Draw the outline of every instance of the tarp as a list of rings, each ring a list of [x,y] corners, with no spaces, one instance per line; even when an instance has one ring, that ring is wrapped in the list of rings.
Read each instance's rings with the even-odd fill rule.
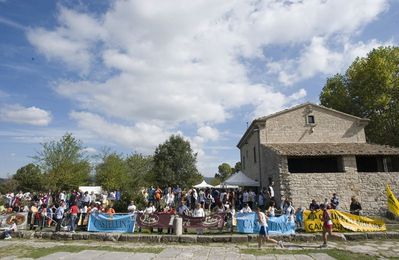
[[[240,171],[232,175],[226,180],[225,180],[224,184],[228,185],[245,186],[253,186],[258,187],[260,183],[250,178],[243,173],[243,172]]]
[[[101,194],[102,190],[102,187],[100,186],[79,186],[79,191],[83,192],[83,193],[87,191],[90,195],[91,192],[94,192],[94,194]]]
[[[393,214],[397,216],[399,216],[399,203],[397,199],[391,190],[388,184],[386,188],[387,196],[388,210]]]
[[[289,218],[285,215],[277,217],[270,217],[268,220],[268,229],[269,235],[290,235],[295,234],[295,228],[296,228],[294,220],[289,221]],[[258,233],[260,229],[257,213],[253,212],[251,213],[237,213],[237,231],[240,233]]]
[[[101,213],[96,213],[90,214],[88,226],[88,231],[101,232],[113,232],[132,233],[134,232],[136,221],[136,214],[115,214],[111,216],[107,214]]]
[[[333,231],[344,232],[350,231],[361,232],[386,231],[385,223],[381,220],[377,220],[362,216],[354,215],[349,213],[336,210],[329,210],[333,224]],[[306,232],[321,232],[323,228],[322,216],[323,212],[322,210],[311,211],[306,209],[304,212],[304,220],[305,228]]]
[[[195,185],[194,188],[213,188],[213,186],[205,182],[205,180],[204,180],[199,184]]]

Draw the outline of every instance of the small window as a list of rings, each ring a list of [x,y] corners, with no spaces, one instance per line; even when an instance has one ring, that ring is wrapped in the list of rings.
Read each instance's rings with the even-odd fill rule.
[[[256,154],[256,149],[257,148],[253,147],[253,153],[254,159],[254,163],[257,163]]]
[[[315,119],[314,115],[308,115],[307,118],[307,124],[315,124]]]

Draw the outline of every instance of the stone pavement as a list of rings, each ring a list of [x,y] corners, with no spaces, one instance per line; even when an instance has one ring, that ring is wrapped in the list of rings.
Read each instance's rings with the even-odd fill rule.
[[[280,254],[256,256],[249,254],[244,254],[240,253],[240,249],[256,249],[256,243],[238,244],[233,244],[217,243],[206,245],[201,245],[195,244],[189,245],[173,244],[166,244],[150,245],[146,243],[97,242],[87,241],[71,241],[67,242],[63,241],[49,241],[13,239],[8,241],[1,241],[0,246],[0,251],[11,246],[18,246],[40,248],[44,249],[62,245],[71,246],[78,246],[87,245],[87,249],[76,253],[59,252],[40,258],[45,260],[62,259],[118,259],[137,259],[141,260],[150,259],[215,259],[219,260],[228,259],[306,259],[334,259],[325,252],[325,249],[319,248],[320,242],[304,242],[286,243],[284,249],[278,249]],[[329,248],[334,248],[356,253],[367,254],[377,259],[392,258],[399,258],[399,240],[367,240],[365,241],[360,241],[338,242],[340,241],[329,242]],[[89,247],[108,246],[118,248],[141,248],[161,248],[162,250],[159,254],[151,253],[143,253],[121,252],[94,250]],[[264,248],[272,249],[276,247],[271,244],[267,244]],[[1,259],[16,259],[16,257],[11,255]],[[289,250],[300,250],[295,254],[290,254]],[[308,253],[305,249],[312,249],[317,252]],[[303,254],[299,251],[304,250]],[[284,254],[286,250],[287,254]]]

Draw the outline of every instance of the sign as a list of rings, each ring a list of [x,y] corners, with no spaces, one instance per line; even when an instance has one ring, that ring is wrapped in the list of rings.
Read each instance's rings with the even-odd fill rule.
[[[333,224],[333,231],[344,232],[350,231],[363,232],[382,231],[386,231],[385,223],[381,220],[377,220],[362,216],[355,215],[348,213],[336,210],[329,210]],[[312,211],[308,210],[304,210],[304,223],[306,232],[321,232],[323,229],[323,221],[322,223],[323,215],[323,211],[321,210]]]
[[[270,235],[288,235],[295,234],[295,221],[289,221],[289,218],[285,215],[283,215],[279,217],[272,217],[268,218],[268,231]],[[260,226],[258,221],[258,217],[257,213],[254,212],[250,213],[237,213],[237,229],[239,233],[258,233],[260,229]]]
[[[183,218],[183,228],[223,228],[225,215],[224,213],[216,213],[210,215],[206,217],[197,217],[185,216],[183,215],[178,217]],[[177,216],[165,213],[159,213],[149,214],[139,213],[137,216],[137,225],[141,227],[166,228],[172,227],[174,219]]]
[[[90,214],[88,226],[88,231],[101,232],[124,232],[133,233],[135,228],[136,220],[136,214],[114,214],[111,216],[107,214],[94,212],[96,213]]]
[[[215,213],[205,217],[200,217],[182,216],[183,220],[183,227],[186,228],[217,228],[221,229],[224,227],[225,213]]]
[[[18,220],[17,221],[17,229],[22,229],[20,230],[27,229],[27,219],[28,213],[26,212],[21,212],[19,213],[14,213],[2,215],[0,215],[0,228],[3,229],[10,228],[13,223],[14,219]]]
[[[399,216],[399,203],[397,199],[391,190],[389,185],[388,184],[386,188],[387,196],[388,210],[392,213],[397,216]]]

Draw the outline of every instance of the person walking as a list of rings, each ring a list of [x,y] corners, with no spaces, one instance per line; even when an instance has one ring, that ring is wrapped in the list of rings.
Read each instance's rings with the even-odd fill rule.
[[[345,242],[346,240],[346,236],[345,238],[344,234],[337,234],[332,232],[333,227],[333,223],[331,217],[331,215],[327,208],[324,204],[321,204],[320,206],[322,211],[323,211],[322,219],[323,223],[323,245],[322,243],[321,247],[327,247],[327,244],[328,236],[334,236],[343,239]]]
[[[260,250],[262,243],[264,243],[266,241],[270,241],[283,248],[284,246],[282,241],[276,241],[276,240],[269,237],[268,231],[268,227],[267,220],[268,220],[267,216],[263,213],[259,207],[257,207],[257,211],[259,226],[260,224],[260,229],[258,237],[258,247]]]

